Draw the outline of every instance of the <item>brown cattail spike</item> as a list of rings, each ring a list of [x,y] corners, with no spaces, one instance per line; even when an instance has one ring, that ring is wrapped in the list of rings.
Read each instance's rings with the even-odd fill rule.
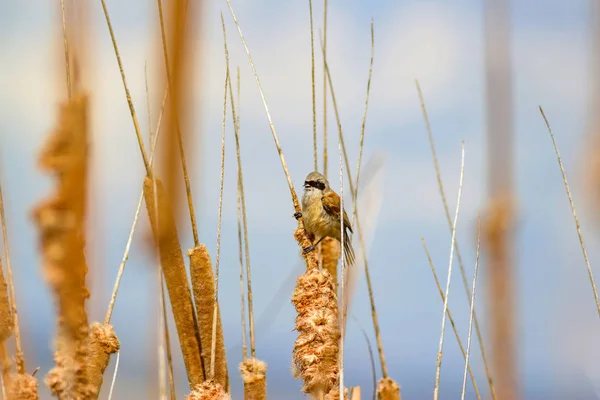
[[[156,180],[158,207],[158,221],[154,190],[154,181],[150,178],[146,177],[144,181],[144,196],[155,242],[157,243],[162,267],[178,334],[190,388],[202,383],[205,379],[203,362],[202,361],[199,334],[197,330],[190,289],[177,231],[167,195],[160,180]]]
[[[189,251],[190,261],[190,268],[192,285],[199,327],[203,362],[206,367],[210,365],[212,333],[214,300],[214,284],[213,269],[210,255],[204,244],[201,244]],[[215,362],[215,374],[214,379],[223,387],[226,392],[229,392],[229,384],[227,364],[220,310],[217,314],[217,328]]]
[[[333,388],[337,381],[339,367],[338,360],[340,334],[338,320],[337,298],[330,274],[326,271],[320,271],[316,268],[312,268],[298,278],[296,287],[292,297],[292,301],[298,314],[295,328],[299,333],[293,352],[293,365],[294,377],[304,380],[303,392],[315,395],[319,393],[327,393]]]
[[[38,383],[36,379],[32,376],[27,374],[13,374],[11,377],[11,381],[7,388],[7,399],[10,400],[38,400]]]
[[[195,386],[193,390],[186,398],[186,400],[231,400],[231,397],[225,391],[222,386],[213,380],[208,380],[200,384]]]
[[[97,393],[99,393],[103,380],[103,374],[109,363],[111,355],[119,351],[120,345],[112,325],[102,324],[96,322],[91,324],[90,328],[89,339],[88,371],[90,384],[94,387]]]
[[[267,400],[266,381],[266,372],[267,368],[266,363],[256,359],[248,359],[239,364],[239,369],[243,379],[244,385],[244,400]]]
[[[58,398],[88,398],[94,395],[94,391],[88,383],[88,375],[86,366],[88,329],[85,302],[90,295],[84,283],[87,270],[84,253],[85,240],[84,235],[85,230],[86,186],[88,142],[88,98],[82,94],[77,94],[61,109],[59,125],[44,147],[40,159],[41,167],[57,175],[57,189],[51,197],[36,208],[34,215],[39,230],[40,244],[43,259],[45,276],[55,292],[59,313],[59,324],[57,344],[57,350],[55,354],[56,366],[47,377],[47,384]]]
[[[401,400],[400,387],[393,379],[388,377],[389,378],[383,378],[378,382],[377,389],[377,396],[378,400]]]
[[[321,242],[321,251],[323,263],[323,268],[329,272],[332,278],[333,283],[337,294],[338,282],[338,276],[337,271],[338,261],[340,254],[339,242],[332,238],[328,237]]]

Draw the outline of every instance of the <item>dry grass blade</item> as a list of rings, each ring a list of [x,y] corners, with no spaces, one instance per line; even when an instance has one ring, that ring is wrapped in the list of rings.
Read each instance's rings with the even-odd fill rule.
[[[17,315],[10,257],[8,245],[2,191],[2,187],[0,183],[0,217],[2,224],[2,233],[4,244],[4,253],[7,267],[8,285],[5,279],[2,260],[2,256],[0,254],[0,338],[1,392],[6,399],[6,387],[9,387],[11,383],[11,371],[12,363],[8,355],[6,347],[6,341],[14,332],[16,344],[16,351],[17,373],[24,373],[24,361],[20,338],[20,333],[18,325],[18,315]]]
[[[114,392],[114,388],[118,374],[120,361],[120,352],[117,352],[116,362],[115,363],[115,367],[113,375],[113,379],[112,379],[108,397],[108,400],[112,400],[113,392]]]
[[[436,374],[434,392],[434,400],[438,400],[441,369],[442,355],[443,348],[445,327],[451,278],[454,252],[454,247],[456,236],[456,229],[457,221],[460,209],[460,203],[462,192],[462,188],[464,176],[464,141],[461,147],[461,169],[456,210],[454,218],[452,233],[450,256],[446,286],[442,320],[440,338],[437,357],[436,368]]]
[[[438,186],[450,232],[452,232],[452,228],[453,224],[444,188],[436,151],[429,119],[423,96],[418,80],[415,80],[416,88],[418,93],[423,116],[425,122],[436,175]],[[492,399],[496,400],[496,393],[494,383],[485,348],[483,339],[476,311],[474,317],[474,324],[477,337],[491,393]],[[470,299],[470,293],[467,275],[464,265],[459,247],[458,242],[455,242],[455,249],[464,288],[467,298]]]
[[[367,333],[357,318],[353,316],[353,318],[360,330],[366,343],[369,355],[371,371],[372,375],[373,393],[373,400],[376,400],[377,395],[376,391],[377,387],[375,360],[373,351],[372,346]]]
[[[562,176],[575,224],[582,252],[586,266],[595,302],[598,313],[600,317],[600,304],[595,281],[582,234],[579,220],[577,216],[575,207],[562,161],[555,138],[552,131],[551,127],[541,106],[538,107],[544,120],[553,144]]]
[[[436,270],[426,244],[424,238],[421,238],[423,246],[429,262],[430,268],[434,277],[437,288],[443,304],[445,302],[445,298],[444,293],[437,275]],[[451,311],[448,306],[448,317],[456,338],[463,357],[466,362],[466,352],[464,347],[454,320]],[[481,400],[481,397],[479,389],[474,377],[471,367],[469,363],[467,363],[467,367],[478,400]]]
[[[464,370],[461,397],[462,400],[465,398],[466,386],[467,372],[469,364],[469,360],[471,341],[471,337],[473,320],[475,301],[475,297],[476,283],[479,264],[480,244],[480,236],[481,228],[480,223],[480,219],[478,216],[478,222],[477,229],[478,233],[477,238],[477,243],[476,258],[475,267],[472,284],[471,304],[470,308],[469,323],[468,337],[467,344],[467,350],[465,360],[465,366]]]

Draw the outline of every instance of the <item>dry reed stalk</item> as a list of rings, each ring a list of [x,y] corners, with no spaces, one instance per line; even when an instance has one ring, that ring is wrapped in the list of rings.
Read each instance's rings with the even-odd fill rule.
[[[388,377],[389,378],[383,378],[378,382],[377,389],[377,396],[378,400],[401,400],[400,388],[398,384],[392,379]]]
[[[478,215],[477,230],[477,241],[476,258],[475,267],[472,284],[471,304],[470,308],[469,321],[468,337],[467,342],[467,349],[465,359],[465,365],[463,375],[463,379],[461,396],[461,400],[464,400],[466,391],[466,387],[467,373],[469,365],[469,360],[471,344],[473,319],[475,302],[475,297],[476,283],[479,264],[481,227],[480,221],[480,217]]]
[[[213,270],[212,264],[209,252],[204,244],[200,244],[188,252],[190,259],[190,273],[197,314],[199,328],[203,362],[205,367],[211,364],[211,349],[213,322],[213,313],[215,292]],[[228,371],[220,311],[217,314],[216,344],[214,380],[220,384],[226,392],[229,392],[229,384]]]
[[[513,251],[514,218],[516,195],[514,188],[514,148],[513,85],[511,51],[511,15],[510,2],[506,0],[485,0],[484,5],[484,52],[486,91],[487,168],[488,206],[484,231],[485,244],[488,252],[487,279],[488,308],[490,336],[492,347],[492,368],[497,385],[497,397],[501,400],[513,400],[521,398],[519,386],[519,376],[517,360],[516,325],[515,279],[516,275]]]
[[[313,166],[313,170],[316,171],[318,170],[318,159],[317,136],[317,130],[316,107],[315,78],[315,64],[314,41],[313,14],[312,0],[309,0],[310,33],[311,51],[311,69],[312,105],[313,127],[313,155],[314,161]]]
[[[324,0],[323,30],[323,55],[324,53],[323,62],[323,174],[327,179],[328,173],[328,157],[327,128],[327,88],[326,65],[327,43],[327,20],[328,0]]]
[[[84,282],[87,271],[84,255],[84,247],[88,137],[88,100],[85,94],[77,93],[61,108],[59,124],[46,143],[40,157],[40,165],[43,169],[55,173],[58,179],[56,192],[49,198],[35,208],[34,217],[39,230],[39,239],[43,260],[45,277],[54,290],[59,312],[57,347],[55,354],[56,366],[47,376],[46,383],[54,394],[60,398],[87,397],[95,396],[94,388],[88,383],[88,369],[86,365],[88,335],[87,316],[85,308],[85,300],[90,296]]]
[[[190,52],[190,32],[194,32],[194,17],[188,27],[185,23],[187,14],[188,0],[181,0],[171,1],[171,47],[174,57],[170,63],[162,4],[162,0],[157,0],[164,59],[167,76],[167,86],[170,93],[169,112],[169,119],[167,129],[167,186],[169,193],[175,194],[172,203],[177,207],[179,202],[175,182],[176,156],[180,158],[193,237],[195,246],[199,245],[198,231],[194,209],[190,182],[184,148],[184,141],[181,131],[180,118],[185,117],[184,112],[188,109],[180,106],[190,101],[186,97],[189,83],[194,78],[190,75],[194,68],[191,64],[192,57],[185,56]],[[175,140],[177,144],[177,150],[175,150]],[[173,210],[176,216],[177,210]],[[169,184],[171,178],[173,182]]]
[[[266,379],[267,364],[254,358],[251,359],[247,359],[239,364],[239,368],[244,384],[244,400],[267,400]]]
[[[452,232],[453,223],[448,204],[442,179],[430,123],[421,89],[417,79],[415,82],[420,102],[429,142],[437,180],[438,186],[450,232]],[[483,339],[476,311],[474,313],[474,324],[487,378],[490,388],[492,399],[496,400],[496,393],[493,379],[485,348]],[[468,299],[470,300],[470,294],[468,280],[461,253],[459,247],[458,242],[455,242],[455,249],[461,275],[463,286]]]
[[[461,339],[450,309],[448,306],[448,317],[458,343],[460,349],[464,359],[467,364],[468,371],[478,400],[481,400],[481,397],[479,389],[474,377],[470,364],[468,362],[466,352]],[[441,297],[442,303],[446,302],[445,301],[445,296],[438,278],[435,267],[432,260],[431,256],[429,252],[424,238],[421,238],[423,246],[429,262],[430,268],[433,274],[438,291]]]
[[[11,306],[9,300],[9,295],[8,286],[4,276],[4,272],[2,268],[2,258],[0,255],[0,342],[3,346],[6,340],[12,335],[13,327],[13,318],[11,312]],[[1,196],[1,187],[0,190],[0,208],[2,203]]]
[[[120,344],[112,325],[95,322],[90,325],[89,338],[89,353],[87,358],[87,362],[89,370],[89,383],[95,388],[95,393],[99,393],[103,380],[103,374],[110,360],[110,356],[120,350]]]
[[[515,373],[513,370],[516,364],[516,349],[514,315],[514,273],[511,267],[512,259],[509,242],[513,228],[513,203],[511,198],[505,197],[498,197],[490,202],[483,230],[489,256],[487,295],[490,306],[492,350],[494,370],[498,384],[497,390],[498,398],[510,400],[517,398]]]
[[[361,387],[359,386],[355,387],[352,387],[350,390],[350,400],[361,400]]]
[[[587,270],[598,314],[600,315],[600,302],[593,273],[585,245],[574,203],[562,161],[554,135],[541,105],[539,108],[550,135],[557,158],[563,181],[573,216],[580,245]]]
[[[231,396],[226,392],[220,384],[213,380],[208,380],[204,382],[195,386],[191,393],[186,397],[186,400],[231,400]]]
[[[303,392],[316,396],[320,394],[329,393],[335,386],[337,382],[339,369],[338,362],[340,331],[338,323],[338,315],[337,298],[331,277],[327,271],[320,271],[316,268],[312,268],[298,278],[295,290],[292,296],[292,301],[298,314],[295,329],[299,334],[293,352],[293,373],[295,378],[300,378],[304,380]]]
[[[447,316],[448,304],[452,271],[453,260],[456,236],[456,227],[460,209],[460,205],[464,175],[464,140],[461,147],[461,167],[456,209],[453,224],[451,241],[451,245],[447,278],[445,290],[445,295],[441,327],[440,338],[437,355],[436,366],[436,373],[433,399],[438,400],[439,392],[441,369],[443,352],[443,347],[445,335],[445,325]]]
[[[146,177],[144,181],[144,196],[153,234],[154,240],[157,245],[168,291],[187,374],[190,388],[203,382],[205,378],[204,367],[201,356],[201,347],[199,333],[196,328],[196,323],[189,285],[184,262],[176,227],[169,200],[160,180],[156,180],[157,191],[155,200],[154,181],[150,178]]]
[[[322,259],[322,265],[323,269],[327,270],[329,273],[333,282],[337,294],[338,287],[338,273],[337,269],[338,261],[340,254],[340,249],[339,242],[333,238],[327,237],[320,244],[320,249],[319,258]]]

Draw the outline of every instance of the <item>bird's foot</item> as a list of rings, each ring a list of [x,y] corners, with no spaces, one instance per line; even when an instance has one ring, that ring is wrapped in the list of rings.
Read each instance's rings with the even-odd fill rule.
[[[303,248],[303,254],[306,254],[314,250],[316,246],[312,245],[310,246],[309,246],[305,248]]]
[[[295,214],[293,215],[296,220],[297,218],[297,220],[302,217],[302,213],[300,212],[295,212],[297,213],[293,213]]]

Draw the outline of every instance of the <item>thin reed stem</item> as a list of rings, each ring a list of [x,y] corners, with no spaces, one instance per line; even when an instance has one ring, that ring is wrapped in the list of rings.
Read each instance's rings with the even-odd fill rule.
[[[311,52],[311,71],[312,103],[313,125],[313,148],[314,164],[313,168],[316,172],[318,169],[318,159],[317,138],[316,115],[316,106],[315,83],[315,63],[314,40],[313,13],[312,0],[309,0],[310,28]]]
[[[323,35],[323,55],[324,53],[323,62],[323,174],[327,179],[328,171],[328,155],[327,148],[328,150],[327,135],[327,88],[326,65],[327,43],[327,22],[328,0],[324,0]]]
[[[359,180],[364,143],[365,131],[366,124],[370,90],[371,86],[372,73],[374,60],[375,43],[374,34],[374,22],[372,18],[371,23],[371,54],[369,70],[366,93],[365,105],[364,107],[363,118],[361,126],[361,134],[359,146],[359,154],[357,164],[356,178],[355,185],[356,190],[354,193],[353,201],[356,209],[356,201],[357,193],[359,186]]]
[[[429,262],[430,267],[439,293],[443,304],[445,301],[445,296],[439,280],[437,274],[436,270],[424,239],[425,238],[421,238],[422,243]],[[466,352],[464,347],[450,309],[448,306],[448,317],[458,343],[460,349],[464,359],[466,360]],[[478,400],[481,400],[481,397],[478,386],[476,383],[470,364],[467,364],[470,377]]]
[[[582,252],[586,266],[597,310],[600,318],[600,304],[595,281],[582,234],[574,203],[562,161],[555,138],[548,120],[541,106],[538,107],[544,120],[553,144],[562,176],[575,224]]]
[[[371,57],[365,104],[361,134],[360,146],[356,180],[357,187],[352,182],[352,177],[344,140],[340,117],[330,72],[324,49],[323,41],[321,42],[322,46],[326,75],[329,85],[339,134],[339,138],[341,145],[348,176],[350,177],[348,182],[353,200],[353,220],[356,224],[360,248],[363,255],[363,262],[365,269],[365,275],[369,296],[371,311],[376,338],[379,358],[384,378],[388,377],[387,365],[386,365],[383,347],[374,298],[368,263],[366,253],[366,248],[359,217],[356,202],[363,145],[364,145],[364,133],[366,124],[366,120],[372,73],[372,69],[374,58],[374,24],[372,20],[371,27]],[[345,310],[344,310],[342,318],[344,325],[346,319]]]
[[[120,351],[118,351],[114,370],[108,397],[108,400],[112,400],[112,399],[114,388],[118,374],[119,369],[120,357]]]
[[[170,400],[176,400],[176,392],[174,380],[174,371],[173,367],[172,354],[170,342],[170,336],[168,324],[166,302],[166,298],[164,290],[164,277],[161,270],[160,277],[160,301],[162,310],[162,314],[164,333],[164,343],[166,354],[167,367],[169,386],[169,392]],[[161,268],[162,271],[162,265]]]
[[[25,363],[21,340],[20,329],[16,302],[16,298],[14,286],[13,275],[8,242],[6,219],[3,196],[2,186],[0,182],[0,220],[2,228],[2,232],[5,258],[7,269],[8,286],[9,292],[12,318],[13,332],[15,338],[16,362],[16,372],[20,374],[25,374]]]
[[[452,220],[447,200],[441,175],[441,170],[439,165],[430,123],[427,111],[421,89],[417,79],[415,82],[424,119],[435,169],[438,186],[450,232],[452,231]],[[474,314],[474,325],[489,385],[491,394],[493,400],[497,400],[493,378],[489,364],[476,311]],[[470,293],[467,275],[459,248],[458,242],[455,242],[455,249],[464,289],[468,299],[470,299]]]
[[[256,81],[269,124],[270,128],[287,181],[294,206],[295,212],[300,212],[301,210],[300,204],[290,175],[276,131],[275,127],[272,120],[261,84],[244,36],[231,4],[230,0],[226,0],[229,9],[236,26],[249,61],[249,63]],[[242,196],[242,202],[243,200],[243,194]]]
[[[141,210],[144,198],[144,192],[142,188],[142,192],[140,196],[128,238],[123,257],[121,262],[119,268],[108,307],[104,322],[106,324],[110,323],[120,284],[129,255],[130,249],[132,243],[133,237]],[[154,154],[162,122],[162,118],[166,103],[168,93],[166,89],[165,91],[158,120],[157,122],[156,131],[153,137],[151,148],[150,166],[152,169],[154,158]]]
[[[67,90],[68,98],[70,99],[72,95],[71,73],[70,68],[70,63],[69,50],[67,29],[66,20],[64,0],[61,0],[61,8],[62,24],[63,38],[65,61],[65,68],[66,76]]]
[[[242,339],[242,351],[243,361],[247,361],[247,344],[246,340],[248,335],[247,331],[245,309],[244,273],[243,250],[242,223],[241,198],[240,189],[241,183],[239,173],[237,179],[236,193],[237,201],[237,226],[238,236],[239,258],[240,273],[239,277],[240,281],[240,303],[241,317]],[[240,71],[238,66],[237,71],[237,101],[238,111],[236,121],[237,129],[239,133],[240,127]]]
[[[113,47],[118,64],[126,96],[127,101],[134,126],[139,147],[142,157],[147,176],[152,177],[152,169],[145,148],[137,117],[131,96],[127,83],[125,74],[118,47],[105,0],[101,0],[101,2],[111,39]]]
[[[469,318],[469,325],[467,345],[467,351],[465,361],[465,366],[464,370],[463,379],[461,399],[464,400],[465,396],[466,389],[467,369],[468,371],[469,360],[472,332],[473,316],[474,314],[475,298],[476,282],[479,264],[480,246],[481,226],[480,222],[480,218],[478,215],[477,233],[478,231],[477,240],[476,259],[472,285],[471,302]]]
[[[437,357],[436,368],[436,374],[434,392],[434,400],[438,400],[441,370],[442,354],[443,349],[445,325],[448,306],[448,301],[452,271],[453,258],[454,254],[454,246],[456,238],[456,227],[460,209],[460,203],[462,192],[462,188],[464,176],[464,141],[461,147],[461,168],[457,204],[453,225],[448,273],[445,291],[445,295],[441,328],[440,338]]]
[[[192,229],[193,238],[195,247],[199,246],[199,239],[196,219],[194,210],[191,187],[187,166],[184,149],[178,114],[176,112],[173,116],[175,124],[175,130],[181,162],[182,171],[183,175],[189,212]],[[162,2],[162,0],[157,0],[158,4],[159,18],[164,58],[166,68],[168,87],[170,91],[171,101],[173,101],[173,83],[170,64],[164,20]],[[187,10],[188,0],[186,0],[183,12],[184,12],[184,21]]]
[[[252,358],[256,358],[255,337],[252,290],[251,281],[251,269],[249,249],[249,244],[247,226],[246,209],[244,188],[243,179],[243,171],[241,157],[239,134],[238,128],[235,122],[237,119],[232,86],[230,83],[229,88],[232,116],[234,123],[234,128],[236,147],[236,154],[238,170],[238,180],[239,184],[243,224],[245,253],[247,286],[248,308],[250,343],[250,353]],[[229,71],[229,53],[227,44],[226,31],[223,17],[221,15],[222,26],[224,38],[224,47],[226,59],[227,70]],[[283,163],[283,155],[280,151],[280,155]],[[273,128],[274,137],[277,137]],[[231,7],[230,10],[233,14]],[[286,167],[283,168],[287,171]],[[291,180],[288,182],[291,184]]]
[[[345,332],[346,296],[345,298],[346,290],[346,261],[345,252],[341,250],[344,249],[345,229],[344,219],[345,215],[344,210],[343,189],[344,185],[343,178],[343,157],[342,144],[341,125],[340,128],[340,134],[338,138],[339,156],[340,193],[339,195],[340,201],[340,262],[341,266],[340,301],[340,310],[342,310],[342,319],[340,326],[339,364],[339,392],[342,399],[344,398],[344,347]],[[349,178],[351,181],[351,176]]]
[[[219,277],[220,255],[221,227],[222,221],[223,196],[224,186],[225,156],[225,135],[227,111],[227,92],[229,81],[229,69],[227,64],[225,81],[222,124],[221,143],[221,159],[220,182],[218,213],[218,219],[216,245],[215,277],[214,282],[214,303],[211,348],[210,377],[214,379],[215,373],[215,362],[217,331],[218,288]],[[221,13],[222,22],[223,21],[223,17]]]

